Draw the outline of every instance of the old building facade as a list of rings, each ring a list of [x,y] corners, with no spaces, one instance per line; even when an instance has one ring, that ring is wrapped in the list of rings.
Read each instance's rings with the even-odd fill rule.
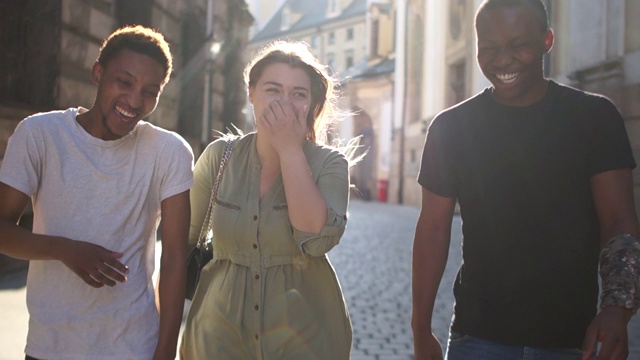
[[[249,55],[269,42],[280,39],[303,41],[310,45],[312,52],[321,62],[328,65],[337,74],[349,68],[365,56],[366,46],[363,41],[366,35],[366,0],[319,0],[315,1],[297,0],[282,1],[273,15],[267,16],[268,20],[255,34],[251,39],[248,49]]]
[[[586,7],[582,1],[571,0],[569,1],[548,1],[551,18],[551,24],[555,31],[556,39],[548,63],[550,76],[559,81],[584,90],[605,95],[614,102],[622,114],[631,143],[636,162],[640,164],[640,24],[637,20],[640,15],[640,2],[633,0],[606,0],[595,2]],[[634,171],[635,199],[636,209],[640,212],[640,170],[637,166]]]
[[[362,199],[385,202],[389,200],[389,183],[394,176],[391,157],[394,140],[392,126],[394,102],[394,75],[396,63],[395,52],[395,7],[392,1],[368,1],[367,6],[365,43],[366,47],[365,57],[341,75],[341,84],[352,113],[352,136],[360,136],[360,142],[363,151],[367,151],[366,155],[352,170],[352,179]]]

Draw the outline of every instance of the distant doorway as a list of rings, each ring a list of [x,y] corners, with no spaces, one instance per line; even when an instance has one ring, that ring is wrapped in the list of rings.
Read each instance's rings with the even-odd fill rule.
[[[373,128],[371,118],[367,112],[357,107],[354,111],[354,132],[356,136],[360,136],[360,144],[359,155],[366,153],[363,159],[356,165],[352,174],[352,182],[356,189],[357,195],[363,200],[368,201],[374,199],[375,187],[375,167],[376,149],[375,132]]]

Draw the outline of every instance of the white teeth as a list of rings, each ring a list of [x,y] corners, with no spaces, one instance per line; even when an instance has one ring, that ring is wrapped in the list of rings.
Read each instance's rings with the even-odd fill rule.
[[[495,75],[500,81],[504,83],[509,84],[515,81],[518,75],[518,73],[508,73],[506,74],[495,74]]]
[[[134,113],[129,112],[118,106],[116,106],[116,110],[123,115],[127,117],[133,117],[137,115]]]

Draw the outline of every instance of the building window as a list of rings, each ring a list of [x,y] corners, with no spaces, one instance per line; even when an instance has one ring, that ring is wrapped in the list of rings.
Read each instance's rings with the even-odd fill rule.
[[[283,31],[289,29],[291,21],[291,13],[290,9],[287,7],[283,9],[281,17],[281,30]]]
[[[330,32],[328,35],[328,44],[331,45],[335,44],[335,32]]]
[[[329,69],[333,74],[335,71],[335,55],[332,53],[328,53],[326,57],[326,63],[329,68]]]
[[[310,44],[312,48],[318,48],[318,36],[313,35],[311,38]]]
[[[608,62],[618,60],[625,53],[625,21],[621,21],[631,15],[625,15],[625,1],[615,0],[595,1],[589,6],[577,6],[572,9],[572,15],[569,20],[569,36],[565,41],[575,44],[579,44],[579,50],[570,52],[569,57],[570,72],[599,67]]]
[[[449,32],[451,39],[455,40],[459,39],[463,31],[463,22],[465,21],[466,5],[467,7],[466,0],[450,0],[449,9]]]
[[[336,15],[339,11],[339,4],[340,0],[329,0],[328,7],[328,14],[331,15]]]
[[[424,55],[425,51],[424,44],[424,21],[420,15],[414,15],[414,19],[410,22],[411,29],[408,33],[408,41],[415,45],[407,48],[407,76],[412,81],[408,81],[406,99],[407,118],[409,122],[416,122],[420,121],[422,117],[423,86],[423,77]]]
[[[353,66],[354,64],[354,57],[353,50],[349,50],[345,51],[345,68],[347,69]]]
[[[450,93],[448,106],[452,106],[461,102],[466,99],[466,62],[462,60],[462,62],[455,64],[450,67],[450,74],[449,87]]]
[[[348,28],[346,34],[346,40],[348,41],[352,41],[354,38],[354,29],[352,28]]]
[[[375,19],[377,20],[372,20],[371,24],[370,39],[370,57],[374,57],[378,55],[379,37],[379,20]]]
[[[397,35],[398,26],[397,25],[397,11],[394,11],[392,17],[393,21],[392,32],[393,30],[392,43],[392,49],[396,49],[397,47],[396,41]]]

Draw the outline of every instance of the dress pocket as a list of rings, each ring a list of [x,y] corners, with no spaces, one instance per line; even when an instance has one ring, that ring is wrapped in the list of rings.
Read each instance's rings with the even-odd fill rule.
[[[273,206],[273,210],[276,211],[288,211],[288,205],[285,203],[280,203],[282,204],[277,204]]]
[[[236,241],[233,241],[236,237],[241,209],[240,205],[226,200],[222,200],[218,198],[215,205],[213,212],[212,224],[214,248],[221,247],[231,250],[235,250],[237,247]]]

